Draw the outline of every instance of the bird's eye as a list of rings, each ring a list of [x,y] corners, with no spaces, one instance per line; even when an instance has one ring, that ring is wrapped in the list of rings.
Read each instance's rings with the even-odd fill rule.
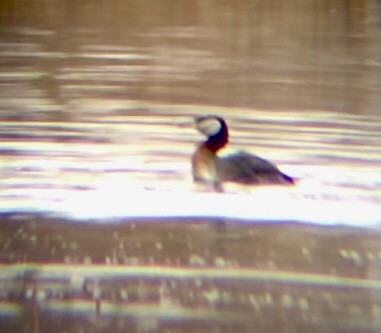
[[[207,119],[202,119],[197,121],[196,124],[197,129],[203,134],[207,136],[212,136],[218,133],[221,129],[221,125],[219,121],[217,119],[213,118],[205,118]]]

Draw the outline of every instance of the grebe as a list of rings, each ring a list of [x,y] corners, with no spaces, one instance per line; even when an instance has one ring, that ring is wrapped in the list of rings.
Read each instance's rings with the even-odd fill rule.
[[[223,157],[217,155],[218,151],[225,146],[228,142],[229,137],[227,125],[223,118],[211,115],[195,117],[195,126],[198,131],[207,137],[207,141],[200,143],[192,157],[192,172],[194,181],[211,184],[215,190],[222,191],[221,182],[234,182],[242,184],[294,184],[294,179],[283,173],[272,163],[255,155],[242,151]]]

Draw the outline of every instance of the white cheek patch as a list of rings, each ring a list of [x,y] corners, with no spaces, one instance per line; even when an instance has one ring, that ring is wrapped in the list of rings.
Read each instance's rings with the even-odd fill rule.
[[[219,121],[217,119],[213,118],[209,118],[198,121],[196,124],[197,129],[203,134],[207,136],[212,136],[218,133],[221,129],[221,125]]]

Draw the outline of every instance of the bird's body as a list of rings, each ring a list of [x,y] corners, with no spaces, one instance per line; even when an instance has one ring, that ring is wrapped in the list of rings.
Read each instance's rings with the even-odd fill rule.
[[[284,174],[272,163],[258,156],[242,151],[222,157],[218,156],[218,151],[227,145],[229,136],[226,123],[221,117],[213,116],[204,116],[195,118],[196,128],[203,134],[207,136],[207,140],[198,146],[192,157],[192,171],[194,181],[208,183],[213,185],[215,189],[221,190],[221,183],[226,182],[232,182],[249,185],[262,184],[293,184],[295,179]]]

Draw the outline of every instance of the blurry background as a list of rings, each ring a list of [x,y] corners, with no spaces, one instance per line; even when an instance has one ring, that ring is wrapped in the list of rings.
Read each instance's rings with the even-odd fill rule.
[[[375,114],[379,111],[380,63],[380,4],[376,1],[222,1],[163,1],[156,3],[148,1],[84,1],[79,4],[74,1],[6,1],[2,2],[1,18],[2,24],[2,94],[8,93],[8,108],[14,105],[13,97],[23,98],[36,104],[34,111],[60,110],[69,116],[75,106],[87,109],[80,101],[92,99],[113,102],[133,100],[187,104],[291,110],[323,110],[356,114]]]
[[[376,0],[239,1],[57,0],[1,0],[0,7],[0,237],[1,282],[0,315],[5,331],[84,331],[189,332],[319,331],[332,332],[378,332],[381,325],[380,236],[373,226],[380,222],[381,182],[380,174],[381,152],[381,3]],[[292,194],[273,189],[250,196],[206,195],[193,187],[189,173],[189,158],[201,137],[192,127],[192,116],[211,113],[225,117],[231,127],[232,147],[249,150],[277,163],[281,169],[304,181]],[[233,218],[245,215],[245,225]],[[293,221],[315,222],[296,226]],[[96,218],[96,224],[81,222]],[[74,263],[78,274],[71,275]]]

